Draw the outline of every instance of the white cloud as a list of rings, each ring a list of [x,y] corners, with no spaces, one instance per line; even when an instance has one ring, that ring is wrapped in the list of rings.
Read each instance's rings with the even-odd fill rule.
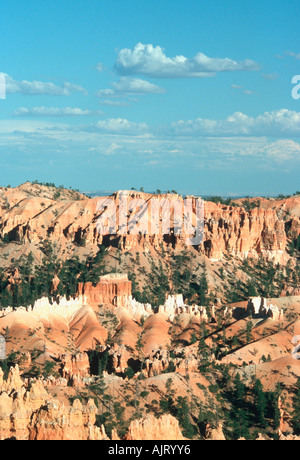
[[[23,81],[17,81],[7,74],[1,72],[1,75],[4,75],[6,84],[6,94],[12,94],[17,93],[25,95],[38,95],[67,96],[74,92],[81,92],[85,94],[88,93],[81,86],[77,85],[67,82],[61,85],[56,85],[51,82],[31,81],[21,80]]]
[[[88,152],[87,158],[93,161],[100,155],[106,156],[114,155],[116,165],[122,157],[129,165],[147,161],[154,162],[161,167],[172,165],[177,167],[187,167],[193,170],[200,169],[230,171],[249,171],[278,169],[279,172],[283,166],[295,169],[300,159],[300,143],[285,136],[277,139],[268,136],[240,134],[208,135],[184,135],[173,130],[171,134],[166,128],[162,132],[143,123],[138,123],[120,118],[112,118],[94,123],[78,125],[65,124],[61,122],[53,123],[38,119],[3,120],[0,125],[0,150],[7,153],[25,153],[39,159],[42,150],[44,155],[49,153],[49,159],[54,155],[60,155],[64,152],[77,154],[82,158],[82,151]],[[245,124],[250,126],[249,117],[239,112],[224,120],[228,124]],[[206,120],[205,128],[214,132],[218,126],[218,122],[213,120]],[[256,119],[251,119],[253,127]],[[191,130],[195,127],[191,124]]]
[[[28,116],[39,117],[48,116],[52,117],[77,116],[102,115],[104,113],[100,111],[92,111],[84,109],[68,107],[59,108],[53,107],[45,107],[36,107],[28,109],[29,108],[21,107],[13,112],[13,115],[18,116]]]
[[[101,74],[105,69],[105,67],[104,66],[101,62],[97,64],[96,68]]]
[[[279,75],[275,73],[271,73],[269,74],[262,74],[262,75],[265,80],[274,81],[278,79],[279,77]]]
[[[114,90],[110,89],[101,89],[103,90],[99,90],[95,95],[99,97],[106,97],[104,98],[111,97],[115,97],[117,96]]]
[[[144,80],[137,78],[126,77],[122,77],[119,82],[113,82],[112,85],[115,91],[115,92],[119,93],[132,95],[133,94],[145,94],[149,93],[153,94],[158,93],[164,93],[165,91],[164,89],[156,85]]]
[[[58,125],[50,122],[38,119],[33,120],[27,119],[21,119],[15,120],[1,120],[0,127],[1,138],[3,134],[12,134],[17,132],[24,133],[36,133],[43,130],[47,130],[58,129]],[[59,122],[59,129],[62,130],[68,126]]]
[[[287,56],[293,57],[297,60],[300,60],[300,53],[296,53],[292,51],[286,51],[284,54]]]
[[[107,150],[103,153],[107,155],[112,155],[116,153],[118,150],[122,148],[122,146],[114,142],[106,149]]]
[[[132,122],[126,119],[120,118],[112,118],[101,121],[98,121],[95,126],[96,130],[114,133],[136,133],[136,134],[144,132],[148,129],[147,123],[140,123]]]
[[[228,58],[211,58],[200,52],[194,57],[190,59],[182,55],[177,56],[170,58],[166,56],[163,49],[159,46],[154,47],[152,44],[146,44],[138,43],[133,50],[127,49],[122,49],[118,54],[115,68],[120,75],[144,75],[152,77],[165,78],[169,78],[210,77],[219,72],[248,71],[258,70],[259,66],[253,61],[248,59],[240,63]]]
[[[250,117],[238,111],[224,120],[215,120],[198,118],[193,120],[180,121],[171,124],[171,129],[174,134],[180,135],[203,136],[270,136],[279,137],[287,134],[296,136],[300,136],[300,112],[291,111],[287,109],[282,109],[277,111],[267,112],[256,117]]]
[[[113,107],[126,107],[129,105],[127,101],[116,98],[111,98],[113,99],[100,99],[99,104],[101,105]]]
[[[264,155],[265,154],[270,158],[276,161],[284,161],[294,159],[300,159],[300,144],[292,140],[286,139],[283,139],[276,141],[265,146],[263,150]]]
[[[114,106],[124,106],[128,105],[128,96],[135,96],[149,94],[161,94],[165,92],[164,89],[154,84],[142,79],[129,77],[121,77],[119,81],[110,83],[114,89],[107,89],[99,90],[96,94],[99,98],[103,98],[105,100],[100,102],[101,105]],[[127,100],[120,100],[120,98],[124,98]]]
[[[88,115],[97,113],[75,108],[51,108],[37,107],[33,109],[20,108],[15,112],[20,115],[26,115],[16,120],[1,120],[0,132],[30,131],[35,132],[48,128],[54,129],[58,132],[71,133],[98,133],[102,132],[122,135],[129,134],[133,136],[144,136],[147,143],[152,139],[168,140],[176,142],[172,148],[182,150],[176,143],[186,140],[197,140],[206,138],[217,139],[233,138],[245,139],[256,138],[276,140],[290,138],[296,140],[300,137],[300,113],[286,109],[264,113],[255,117],[249,116],[241,112],[236,112],[222,120],[200,118],[189,120],[181,120],[168,124],[155,127],[148,126],[147,123],[131,121],[125,118],[115,118],[101,119],[94,123],[71,125],[64,124],[60,121],[55,124],[48,122],[43,122],[37,119],[47,115],[54,118],[63,115]],[[35,114],[36,120],[29,120],[28,114]]]
[[[244,87],[240,85],[234,84],[233,85],[232,83],[231,88],[237,90],[241,90],[243,94],[248,95],[253,95],[254,93],[253,91],[248,89],[244,89]]]

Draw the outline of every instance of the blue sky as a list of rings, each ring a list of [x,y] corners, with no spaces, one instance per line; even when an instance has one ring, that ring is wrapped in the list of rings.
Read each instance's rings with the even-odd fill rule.
[[[0,185],[17,185],[28,180],[48,181],[85,190],[115,190],[136,187],[151,191],[173,189],[183,193],[233,195],[271,195],[299,191],[300,139],[300,99],[292,98],[292,78],[300,73],[299,0],[272,0],[263,1],[215,0],[159,0],[50,0],[43,2],[35,0],[2,0],[0,6],[1,47],[0,52],[0,76],[5,79],[6,99],[0,99]],[[300,93],[296,88],[293,95]]]

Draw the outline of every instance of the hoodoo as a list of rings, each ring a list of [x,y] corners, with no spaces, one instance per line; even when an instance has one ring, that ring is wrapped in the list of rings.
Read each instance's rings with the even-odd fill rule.
[[[131,295],[132,289],[132,283],[128,279],[127,274],[121,274],[116,273],[105,275],[100,277],[99,283],[95,286],[91,282],[83,283],[79,283],[78,288],[78,294],[86,296],[89,305],[111,304],[117,307],[125,307],[126,299]]]

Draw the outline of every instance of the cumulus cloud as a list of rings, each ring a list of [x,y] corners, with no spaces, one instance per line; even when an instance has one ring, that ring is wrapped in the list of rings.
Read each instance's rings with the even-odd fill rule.
[[[277,111],[267,112],[256,117],[251,117],[241,112],[237,112],[223,120],[215,120],[198,118],[193,120],[189,120],[185,121],[181,120],[172,124],[171,129],[173,133],[178,135],[205,136],[272,136],[276,137],[284,135],[289,135],[300,136],[300,113],[286,109],[282,109]]]
[[[113,118],[99,121],[95,124],[95,127],[98,131],[102,131],[114,133],[143,133],[147,131],[148,127],[146,123],[142,123],[132,122],[126,119],[122,118]]]
[[[113,97],[118,96],[114,90],[110,89],[102,89],[97,92],[96,95],[97,96],[101,98]]]
[[[300,159],[300,144],[292,140],[288,139],[282,139],[271,143],[265,146],[262,150],[263,153],[270,158],[276,161],[285,161],[293,159]]]
[[[115,66],[116,71],[122,75],[144,75],[149,77],[166,78],[192,78],[211,77],[220,72],[249,71],[259,70],[258,64],[253,61],[248,59],[240,62],[227,58],[211,58],[200,52],[196,54],[193,58],[188,58],[182,55],[169,58],[160,46],[155,47],[151,44],[146,44],[138,43],[133,50],[125,48],[121,50],[118,54]]]
[[[56,85],[52,82],[30,81],[23,80],[21,81],[17,81],[7,74],[1,72],[1,75],[5,77],[6,89],[6,94],[12,94],[17,93],[25,95],[41,95],[64,96],[69,96],[73,92],[81,92],[85,94],[87,93],[85,89],[78,85],[66,82],[61,85]]]
[[[164,93],[165,91],[164,89],[143,79],[127,77],[123,77],[117,82],[113,82],[112,85],[116,93],[120,93],[132,95],[137,94],[145,94],[149,93],[153,94],[158,93]]]
[[[43,107],[39,107],[29,108],[21,107],[17,109],[13,112],[13,115],[18,116],[42,117],[45,116],[53,117],[80,116],[103,115],[103,112],[99,111],[92,111],[84,109],[68,107],[59,108],[53,107],[45,107],[41,106]]]
[[[121,101],[116,102],[116,98],[126,98],[129,96],[151,94],[161,94],[165,92],[164,89],[154,84],[142,79],[129,77],[122,77],[119,81],[110,83],[113,89],[106,89],[100,90],[95,94],[100,98],[105,98],[106,103],[102,102],[103,105],[119,106],[123,106],[127,102]]]
[[[173,165],[177,168],[181,165],[195,171],[198,167],[202,170],[242,171],[246,172],[250,169],[281,170],[282,166],[296,170],[294,166],[300,162],[300,143],[283,135],[276,139],[266,136],[257,136],[238,133],[229,135],[220,130],[219,136],[215,134],[219,121],[206,120],[206,124],[202,125],[202,129],[210,130],[211,135],[196,135],[194,129],[195,127],[191,124],[192,135],[187,135],[187,131],[173,131],[165,129],[160,131],[156,128],[152,128],[143,123],[138,123],[122,118],[113,118],[99,121],[95,123],[77,124],[66,124],[38,119],[23,119],[2,121],[0,127],[0,147],[7,152],[25,152],[29,154],[35,154],[38,159],[41,147],[51,155],[60,155],[64,152],[78,153],[82,158],[82,151],[88,152],[87,158],[91,157],[115,155],[115,165],[122,156],[132,165],[137,162],[148,161],[147,165],[154,164],[161,167]],[[249,126],[249,118],[246,114],[236,113],[226,119],[227,124],[243,123]],[[257,119],[251,118],[253,124]]]

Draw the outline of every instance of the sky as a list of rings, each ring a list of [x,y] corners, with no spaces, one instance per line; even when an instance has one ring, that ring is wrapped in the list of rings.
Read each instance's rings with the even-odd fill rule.
[[[292,194],[299,190],[300,156],[300,0],[187,0],[58,0],[0,0],[0,186],[16,186],[27,181],[52,182],[85,191],[111,191],[143,187],[144,191],[173,190],[185,194],[234,196]]]

